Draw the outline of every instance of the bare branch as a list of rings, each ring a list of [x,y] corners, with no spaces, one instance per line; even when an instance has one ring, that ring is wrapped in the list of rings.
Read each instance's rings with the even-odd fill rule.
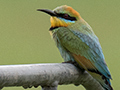
[[[85,71],[84,73],[76,68],[74,65],[66,63],[59,63],[57,64],[37,64],[19,65],[4,65],[0,66],[0,88],[6,87],[17,86],[23,86],[25,88],[31,88],[32,86],[37,87],[40,85],[40,87],[41,85],[43,90],[57,90],[57,85],[70,84],[80,85],[81,83],[86,89],[87,90],[104,90],[98,82],[94,79],[93,79],[91,75],[90,75]],[[48,87],[54,87],[50,89],[45,89]]]

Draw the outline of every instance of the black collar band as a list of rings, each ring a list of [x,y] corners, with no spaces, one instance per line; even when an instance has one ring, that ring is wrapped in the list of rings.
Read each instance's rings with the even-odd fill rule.
[[[55,29],[59,27],[52,27],[48,30],[51,31]]]

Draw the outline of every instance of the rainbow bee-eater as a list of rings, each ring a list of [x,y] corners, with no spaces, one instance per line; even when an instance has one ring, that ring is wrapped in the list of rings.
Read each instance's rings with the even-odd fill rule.
[[[50,20],[51,24],[50,30],[49,28],[50,33],[54,40],[59,50],[61,55],[63,58],[65,62],[76,62],[79,66],[79,68],[81,68],[85,70],[102,85],[105,90],[113,90],[110,83],[111,75],[107,66],[105,60],[102,50],[101,46],[97,37],[93,31],[91,27],[80,15],[80,14],[71,7],[66,5],[64,5],[59,7],[58,7],[53,10],[42,9],[38,9],[38,11],[41,11],[46,13],[50,15],[51,16]]]

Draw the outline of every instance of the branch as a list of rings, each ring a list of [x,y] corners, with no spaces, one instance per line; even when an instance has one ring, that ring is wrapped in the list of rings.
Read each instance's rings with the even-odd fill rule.
[[[76,68],[74,65],[66,63],[59,63],[57,64],[37,64],[19,65],[1,65],[0,68],[0,88],[2,89],[4,87],[19,86],[23,86],[25,88],[31,88],[32,86],[37,87],[40,85],[41,85],[42,89],[45,90],[57,90],[57,85],[70,84],[80,85],[81,83],[86,89],[87,90],[104,90],[98,82],[94,79],[85,71],[84,73]],[[51,89],[49,88],[50,86],[51,88]]]

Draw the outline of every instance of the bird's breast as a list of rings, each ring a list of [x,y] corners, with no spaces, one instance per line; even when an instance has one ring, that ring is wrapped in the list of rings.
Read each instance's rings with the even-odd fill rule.
[[[50,31],[51,34],[54,41],[55,41],[56,45],[59,50],[61,55],[65,62],[70,61],[75,61],[73,57],[70,53],[63,45],[60,39],[60,38],[64,38],[71,39],[67,36],[67,32],[60,32],[62,33],[62,37],[59,37],[58,32],[59,34],[58,30],[54,31]],[[60,29],[59,27],[58,29]]]

